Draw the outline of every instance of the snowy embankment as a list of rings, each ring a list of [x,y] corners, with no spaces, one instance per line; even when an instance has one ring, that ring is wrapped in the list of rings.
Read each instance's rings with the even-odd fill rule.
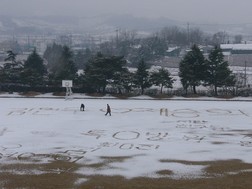
[[[252,97],[240,97],[228,98],[208,97],[203,96],[201,97],[186,97],[176,96],[165,98],[155,98],[145,95],[139,95],[141,96],[129,97],[128,96],[127,100],[176,100],[195,101],[249,101],[247,102],[252,101]],[[47,99],[45,98],[52,99],[66,99],[65,96],[58,96],[51,94],[53,93],[48,93],[31,96],[22,95],[19,93],[13,92],[15,93],[10,94],[6,93],[0,93],[0,98],[42,98]],[[98,96],[90,96],[85,94],[79,93],[73,93],[69,98],[69,100],[78,99],[117,99],[119,98],[110,95]]]

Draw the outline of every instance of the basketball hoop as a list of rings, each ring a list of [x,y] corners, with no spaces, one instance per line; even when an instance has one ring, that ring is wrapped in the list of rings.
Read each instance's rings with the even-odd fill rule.
[[[67,99],[71,98],[72,92],[71,88],[73,85],[73,84],[72,80],[62,80],[62,87],[65,87],[66,89],[66,94],[65,98]]]

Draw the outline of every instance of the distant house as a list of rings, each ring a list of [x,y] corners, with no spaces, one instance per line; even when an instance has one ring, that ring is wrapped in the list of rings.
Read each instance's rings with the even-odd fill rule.
[[[181,49],[180,47],[169,47],[167,51],[166,50],[166,55],[170,57],[178,57],[180,55]]]
[[[231,54],[252,54],[252,44],[221,44],[221,46],[220,46],[223,52],[229,52]]]
[[[252,44],[221,44],[220,47],[222,50],[226,60],[228,61],[231,66],[244,66],[246,63],[246,66],[251,67],[252,67]]]

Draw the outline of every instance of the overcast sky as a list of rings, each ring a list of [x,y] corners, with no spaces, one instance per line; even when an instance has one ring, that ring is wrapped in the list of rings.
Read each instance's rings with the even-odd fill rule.
[[[57,15],[90,16],[95,16],[108,13],[125,14],[131,14],[140,17],[165,17],[182,21],[191,22],[195,22],[195,21],[204,23],[207,22],[230,23],[234,24],[239,23],[252,23],[252,0],[0,0],[0,15],[7,15],[34,16]]]

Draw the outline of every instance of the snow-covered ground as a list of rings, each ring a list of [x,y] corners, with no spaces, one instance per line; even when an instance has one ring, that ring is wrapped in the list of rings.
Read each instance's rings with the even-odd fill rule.
[[[90,175],[98,174],[105,175],[120,175],[130,178],[140,176],[154,177],[161,176],[156,174],[159,170],[169,170],[173,172],[173,177],[200,177],[204,175],[203,165],[182,163],[188,161],[208,161],[238,159],[252,164],[252,102],[248,101],[195,101],[173,100],[119,100],[110,98],[104,99],[76,99],[70,100],[47,98],[0,98],[0,164],[21,163],[45,163],[63,160],[85,165],[104,162],[104,157],[122,158],[124,160],[110,163],[106,167],[97,169],[90,167],[81,168],[76,171],[81,174]],[[112,116],[104,116],[107,102],[112,107]],[[85,104],[85,112],[79,110],[81,102]],[[38,170],[33,174],[41,174]]]

